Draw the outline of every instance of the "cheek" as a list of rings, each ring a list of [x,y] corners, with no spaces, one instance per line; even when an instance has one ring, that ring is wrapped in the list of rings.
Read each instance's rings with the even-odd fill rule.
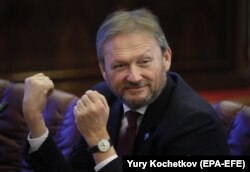
[[[112,86],[114,88],[117,90],[120,90],[124,84],[125,79],[125,75],[123,75],[119,73],[120,74],[116,73],[110,73],[108,78],[109,82]]]
[[[166,75],[167,70],[165,69],[168,69],[166,65],[164,64],[160,64],[159,67],[156,68],[149,73],[150,77],[151,82],[152,80],[152,85],[153,89],[157,89],[162,83],[162,82],[164,79]]]

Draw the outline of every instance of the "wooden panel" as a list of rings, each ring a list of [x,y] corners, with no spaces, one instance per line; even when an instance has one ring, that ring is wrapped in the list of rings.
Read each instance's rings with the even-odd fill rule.
[[[14,81],[21,82],[26,77],[39,72],[43,72],[49,75],[55,82],[57,88],[80,95],[95,83],[102,80],[97,63],[95,48],[95,36],[97,29],[108,13],[120,8],[131,8],[146,7],[152,10],[159,18],[167,38],[173,51],[172,70],[181,73],[186,80],[196,89],[218,89],[249,86],[250,78],[248,52],[248,17],[249,5],[247,0],[211,0],[207,1],[195,0],[139,0],[135,1],[129,0],[94,0],[90,1],[80,0],[45,0],[41,1],[25,0],[0,0],[0,77]]]
[[[143,6],[143,4],[150,8],[154,13],[158,15],[171,48],[173,52],[172,65],[172,70],[180,72],[190,84],[197,89],[219,89],[233,87],[244,87],[249,86],[250,78],[248,50],[248,5],[248,1],[244,0],[211,0],[207,1],[193,0],[183,1],[185,0],[162,1],[158,0],[151,1],[139,0],[137,2],[137,6]]]
[[[155,0],[157,1],[148,1],[150,7],[159,17],[169,43],[173,51],[173,69],[180,71],[192,71],[213,69],[218,67],[221,68],[227,67],[231,64],[232,58],[231,54],[232,50],[232,28],[235,16],[235,11],[232,10],[233,5],[232,1],[214,0],[204,1],[196,0],[182,1],[184,0],[166,1],[162,2]],[[142,4],[145,2],[141,0]]]

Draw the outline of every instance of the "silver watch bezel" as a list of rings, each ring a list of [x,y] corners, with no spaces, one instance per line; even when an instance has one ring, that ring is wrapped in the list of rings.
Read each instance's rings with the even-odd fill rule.
[[[109,140],[107,139],[101,139],[100,141],[99,139],[97,146],[100,152],[106,152],[110,149],[111,145]]]

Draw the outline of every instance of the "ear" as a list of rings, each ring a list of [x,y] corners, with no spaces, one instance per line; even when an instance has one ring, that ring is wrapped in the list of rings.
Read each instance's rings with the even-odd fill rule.
[[[168,47],[165,52],[163,56],[164,56],[164,59],[165,69],[167,72],[170,68],[171,64],[172,52],[170,48]]]
[[[99,67],[101,72],[104,79],[105,81],[106,79],[106,73],[104,64],[100,63],[99,62]]]

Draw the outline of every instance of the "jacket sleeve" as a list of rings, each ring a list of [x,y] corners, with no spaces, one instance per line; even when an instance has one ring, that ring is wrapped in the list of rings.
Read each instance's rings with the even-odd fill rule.
[[[24,158],[26,161],[35,172],[91,172],[95,172],[94,168],[95,164],[92,155],[88,152],[86,148],[87,148],[86,144],[82,138],[78,145],[77,144],[73,150],[69,160],[65,159],[65,158],[61,152],[57,147],[52,137],[49,135],[48,137],[38,150],[34,152],[30,153],[29,152],[30,146],[28,142],[25,147],[23,152]],[[116,159],[112,161],[101,169],[100,172],[106,172],[111,171],[122,172],[122,164],[120,159],[116,157]]]
[[[95,163],[92,154],[87,151],[88,146],[87,145],[86,141],[82,138],[79,143],[75,146],[69,159],[71,166],[80,171],[82,170],[84,172],[87,170],[90,171],[95,171],[94,168],[96,164]],[[113,171],[118,172],[122,172],[122,162],[120,158],[116,158],[106,165],[100,170],[97,172],[108,172]]]
[[[49,135],[48,137],[37,151],[30,153],[29,152],[30,147],[29,143],[26,144],[24,148],[23,155],[25,160],[35,172],[45,172],[43,171],[52,172],[74,172],[74,171],[70,166],[66,159],[64,157],[60,150],[57,147],[52,137]]]

